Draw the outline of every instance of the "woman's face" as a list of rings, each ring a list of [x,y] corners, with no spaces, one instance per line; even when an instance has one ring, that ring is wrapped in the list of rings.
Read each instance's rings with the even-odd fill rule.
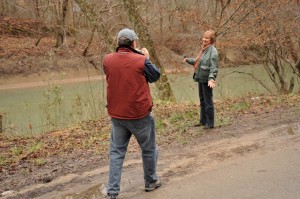
[[[210,33],[209,32],[205,32],[203,35],[202,42],[203,40],[203,45],[211,44],[211,40]]]

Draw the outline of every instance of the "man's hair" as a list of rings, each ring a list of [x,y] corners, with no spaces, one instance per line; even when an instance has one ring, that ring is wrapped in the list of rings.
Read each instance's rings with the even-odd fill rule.
[[[125,37],[120,37],[122,38],[119,38],[118,42],[118,46],[121,47],[131,47],[133,42],[134,41],[132,41],[129,39]]]

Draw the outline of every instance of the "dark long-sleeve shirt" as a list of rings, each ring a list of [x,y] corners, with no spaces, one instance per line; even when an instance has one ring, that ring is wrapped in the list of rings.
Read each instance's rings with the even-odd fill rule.
[[[158,68],[153,64],[151,63],[149,59],[146,59],[145,62],[145,76],[148,82],[151,83],[152,83],[156,81],[160,78],[160,72]]]

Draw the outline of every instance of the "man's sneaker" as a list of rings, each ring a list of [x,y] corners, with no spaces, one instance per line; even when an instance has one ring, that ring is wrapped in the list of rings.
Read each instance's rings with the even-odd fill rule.
[[[108,194],[108,199],[117,199],[118,194]]]
[[[145,185],[145,191],[147,192],[152,191],[157,188],[161,186],[162,184],[159,178],[158,180],[157,180],[153,182],[147,182]]]

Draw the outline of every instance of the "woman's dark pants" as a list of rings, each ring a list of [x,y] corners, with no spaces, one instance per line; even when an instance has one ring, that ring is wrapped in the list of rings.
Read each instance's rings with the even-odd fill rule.
[[[199,93],[200,101],[200,124],[208,126],[212,128],[214,127],[214,113],[213,94],[213,89],[209,87],[207,82],[205,83],[198,82]]]

